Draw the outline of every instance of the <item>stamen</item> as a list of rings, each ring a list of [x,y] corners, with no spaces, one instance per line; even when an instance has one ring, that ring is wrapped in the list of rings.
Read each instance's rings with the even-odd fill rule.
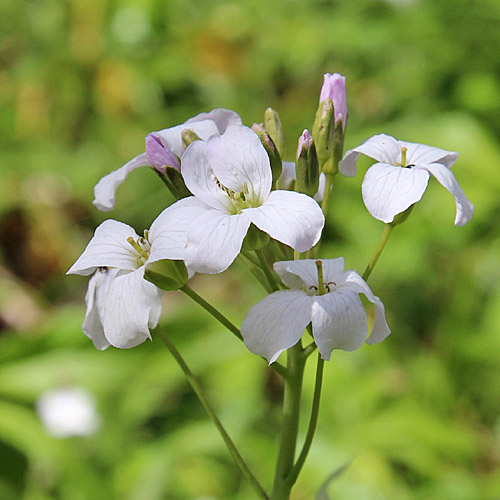
[[[127,238],[127,242],[140,254],[142,253],[142,250],[138,243],[138,242],[135,241],[133,237],[131,237],[131,236]]]

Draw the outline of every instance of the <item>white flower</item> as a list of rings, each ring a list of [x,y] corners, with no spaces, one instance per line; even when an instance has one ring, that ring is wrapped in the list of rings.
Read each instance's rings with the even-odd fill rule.
[[[430,175],[434,176],[442,186],[446,188],[455,198],[456,208],[455,226],[464,226],[472,217],[474,210],[473,204],[468,200],[450,169],[458,157],[458,153],[420,144],[398,141],[392,137],[384,134],[380,134],[370,138],[359,146],[347,152],[338,167],[343,175],[350,177],[356,175],[356,162],[359,154],[364,154],[378,161],[372,166],[368,170],[363,181],[362,188],[363,200],[370,213],[376,218],[387,223],[392,222],[397,214],[401,213],[420,200],[427,186]]]
[[[182,260],[185,241],[174,232],[170,232],[163,224],[164,217],[169,215],[172,207],[168,208],[153,223],[149,232],[145,232],[145,237],[139,237],[130,226],[114,220],[106,220],[99,226],[84,252],[66,274],[77,274],[85,276],[95,273],[90,280],[86,297],[87,309],[82,329],[98,349],[104,349],[111,345],[121,348],[128,348],[136,346],[151,337],[149,330],[157,325],[161,311],[161,290],[144,279],[145,264],[164,259]]]
[[[54,437],[63,438],[74,436],[83,436],[90,435],[96,432],[100,426],[101,420],[96,408],[95,399],[91,393],[82,387],[68,387],[63,389],[52,389],[42,394],[38,400],[36,406],[37,412],[48,433]]]
[[[242,124],[241,119],[238,114],[230,110],[220,108],[212,110],[208,113],[202,113],[191,118],[183,124],[148,134],[146,138],[146,152],[140,154],[118,169],[103,177],[94,188],[94,206],[102,211],[109,211],[113,209],[115,204],[115,194],[118,187],[125,179],[129,173],[137,168],[145,166],[152,167],[162,172],[167,165],[179,169],[180,167],[178,159],[185,153],[181,133],[187,129],[193,130],[201,139],[207,139],[212,136],[222,134],[230,124]]]
[[[315,342],[323,359],[329,360],[333,349],[351,351],[360,347],[368,335],[367,316],[358,294],[363,293],[369,301],[375,305],[375,316],[373,328],[367,343],[374,344],[383,341],[391,332],[386,322],[384,306],[379,298],[374,296],[366,282],[353,270],[344,271],[344,259],[341,257],[336,259],[322,260],[324,286],[327,293],[318,296],[318,270],[315,260],[282,261],[274,264],[274,269],[291,290],[284,290],[273,293],[250,309],[242,323],[241,332],[247,347],[254,353],[264,357],[271,363],[275,361],[283,351],[290,348],[298,342],[308,324],[312,322],[312,329]]]
[[[324,217],[318,204],[309,196],[289,191],[271,191],[272,175],[268,156],[257,135],[249,128],[242,126],[230,126],[223,135],[210,138],[207,142],[195,141],[188,148],[183,158],[182,173],[186,187],[195,195],[179,201],[172,206],[177,212],[166,222],[172,231],[178,229],[179,236],[186,229],[185,263],[187,267],[197,272],[210,273],[222,272],[230,265],[239,253],[244,239],[251,223],[277,240],[301,252],[309,249],[319,240],[324,223]]]

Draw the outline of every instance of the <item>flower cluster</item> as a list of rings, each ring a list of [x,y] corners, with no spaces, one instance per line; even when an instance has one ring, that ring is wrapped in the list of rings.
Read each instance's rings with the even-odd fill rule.
[[[333,177],[339,172],[348,177],[355,176],[358,155],[364,154],[378,160],[367,172],[362,185],[363,200],[369,212],[376,218],[389,224],[421,199],[431,176],[453,194],[456,204],[455,225],[464,225],[473,216],[473,206],[466,197],[450,169],[458,154],[424,145],[400,141],[383,134],[374,136],[342,156],[348,112],[344,76],[326,73],[312,135],[306,128],[300,138],[295,162],[282,161],[284,138],[277,113],[268,109],[265,124],[247,128],[234,110],[218,109],[197,115],[181,125],[150,133],[145,137],[145,151],[99,181],[95,187],[94,206],[103,211],[114,209],[116,189],[134,169],[147,165],[165,179],[174,173],[183,190],[182,194],[172,191],[177,200],[163,211],[141,237],[128,225],[109,219],[100,225],[85,250],[67,273],[91,276],[86,297],[87,309],[82,329],[98,349],[109,347],[130,348],[151,337],[150,330],[158,324],[161,311],[161,289],[179,289],[195,273],[220,273],[227,269],[242,251],[263,251],[274,265],[265,268],[266,258],[257,260],[274,291],[251,309],[243,320],[241,332],[247,348],[272,363],[286,350],[298,343],[308,326],[323,359],[329,360],[333,349],[354,350],[361,346],[368,334],[368,320],[359,295],[364,294],[375,310],[372,332],[366,343],[379,343],[390,333],[382,303],[355,270],[344,271],[344,258],[320,260],[313,258],[322,233]],[[183,268],[175,287],[166,288],[151,278],[149,271],[156,262],[177,261]],[[294,254],[297,260],[281,260]]]

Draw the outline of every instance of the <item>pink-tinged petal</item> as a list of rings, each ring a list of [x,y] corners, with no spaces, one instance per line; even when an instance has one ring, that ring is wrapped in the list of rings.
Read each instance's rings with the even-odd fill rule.
[[[275,239],[290,246],[299,252],[303,252],[314,246],[319,240],[324,224],[324,216],[318,204],[310,197],[300,193],[278,190],[271,193],[262,207],[246,209],[242,212],[247,214],[255,225]]]
[[[228,215],[216,210],[208,208],[196,221],[189,226],[187,237],[187,244],[185,254],[185,262],[187,267],[197,272],[212,274],[222,272],[232,263],[239,253],[244,239],[250,225],[250,219],[243,214],[235,215]]]
[[[331,74],[327,73],[324,76],[324,81],[320,95],[320,102],[328,98],[332,100],[334,105],[335,119],[336,123],[340,117],[344,122],[344,130],[347,116],[346,91],[345,78],[346,77],[338,73]]]
[[[135,240],[139,237],[131,227],[123,223],[113,220],[107,220],[98,226],[93,237],[80,257],[67,272],[67,274],[77,274],[85,276],[91,274],[99,267],[109,267],[127,270],[133,270],[138,269],[137,256],[132,247],[127,241],[127,238],[131,237]]]
[[[315,259],[307,259],[303,260],[277,261],[273,267],[275,271],[289,288],[299,290],[304,287],[307,293],[311,288],[316,290],[313,292],[317,291],[318,283],[318,277],[317,268]]]
[[[379,297],[375,296],[367,284],[357,272],[350,270],[348,270],[337,279],[337,285],[342,289],[345,287],[350,289],[357,293],[363,293],[369,301],[375,305],[375,315],[374,322],[371,334],[367,341],[367,344],[375,344],[384,340],[391,332],[386,320],[385,313],[385,309],[383,304]],[[339,288],[337,288],[334,293],[338,292]]]
[[[204,120],[191,123],[186,123],[158,131],[152,133],[156,136],[160,137],[163,143],[168,146],[171,151],[180,158],[184,155],[184,147],[182,139],[182,132],[187,129],[192,130],[203,140],[208,140],[211,136],[220,134],[216,125],[212,120]]]
[[[379,134],[368,139],[359,146],[346,152],[343,159],[339,162],[339,170],[344,176],[351,177],[356,175],[356,163],[359,155],[363,154],[372,158],[379,162],[391,165],[396,165],[401,162],[401,147],[397,140],[390,136],[383,134]]]
[[[250,198],[259,204],[263,203],[271,190],[272,178],[272,173],[268,156],[257,135],[250,128],[243,126],[230,126],[223,135],[211,138],[207,144],[207,157],[217,179],[226,187],[235,192],[243,192],[245,185],[248,189]]]
[[[233,125],[242,125],[242,121],[240,116],[235,112],[231,110],[222,108],[216,108],[209,112],[201,113],[187,120],[184,124],[189,124],[203,120],[210,120],[214,121],[218,129],[220,134],[224,133],[228,126]]]
[[[397,214],[403,212],[413,204],[420,200],[424,193],[428,183],[429,175],[425,170],[414,168],[408,168],[396,167],[382,163],[378,163],[371,166],[368,170],[362,184],[362,193],[364,202],[371,215],[380,220],[386,223],[392,222]]]
[[[456,216],[454,224],[457,226],[462,226],[472,219],[474,211],[474,205],[470,202],[461,188],[451,170],[445,166],[437,163],[426,165],[425,169],[438,180],[438,182],[454,196],[456,205]]]
[[[312,320],[313,335],[322,359],[329,360],[333,349],[339,349],[347,351],[352,351],[360,347],[366,339],[368,331],[366,314],[358,294],[347,288],[340,288],[331,293],[313,298]]]
[[[432,163],[438,163],[443,164],[449,168],[454,164],[458,157],[458,153],[448,151],[438,148],[416,143],[412,143],[401,141],[399,141],[400,146],[407,147],[406,162],[407,165],[426,166]]]
[[[222,211],[228,214],[231,210],[231,203],[228,195],[217,185],[217,181],[214,173],[207,159],[207,143],[203,141],[194,141],[187,149],[182,159],[182,167],[181,172],[185,183],[190,192],[208,206]]]
[[[115,196],[117,188],[125,179],[129,173],[137,168],[145,166],[152,166],[147,157],[146,153],[142,153],[118,169],[103,177],[94,187],[94,196],[95,198],[92,203],[99,211],[109,211],[113,209],[115,204]]]
[[[90,278],[86,295],[85,300],[87,307],[82,329],[86,336],[91,339],[95,347],[100,350],[104,350],[110,345],[105,336],[102,324],[104,302],[110,285],[118,270],[114,269],[103,268],[97,270],[94,275]]]
[[[241,331],[245,344],[250,351],[267,359],[270,364],[277,360],[280,354],[297,343],[300,339],[305,329],[311,320],[311,308],[313,299],[301,291],[278,291],[268,296],[250,309],[242,323]]]
[[[195,197],[191,196],[180,200],[169,207],[162,212],[153,223],[149,231],[149,239],[151,243],[151,249],[148,264],[163,259],[178,260],[184,260],[187,241],[187,233],[189,226],[205,213],[207,209],[206,205]]]
[[[144,266],[133,272],[119,272],[113,279],[105,300],[103,312],[103,322],[104,334],[111,345],[120,348],[131,348],[151,338],[149,328],[154,328],[157,324],[161,307],[161,291],[155,286],[144,279]]]
[[[173,153],[168,145],[158,136],[153,133],[151,133],[146,136],[145,141],[146,154],[151,165],[159,171],[165,174],[165,167],[169,166],[180,170],[180,164],[177,156]]]
[[[321,203],[323,199],[326,183],[326,177],[324,173],[321,173],[319,179],[318,192],[314,195],[314,199],[319,203]]]

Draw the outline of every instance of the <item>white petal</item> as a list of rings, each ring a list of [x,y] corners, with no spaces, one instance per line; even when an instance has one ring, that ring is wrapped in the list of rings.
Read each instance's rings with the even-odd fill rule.
[[[210,207],[221,210],[226,213],[229,213],[231,206],[230,200],[227,194],[217,185],[214,173],[207,159],[207,143],[203,141],[194,141],[187,149],[182,159],[181,172],[187,188],[198,198]]]
[[[272,175],[269,158],[257,135],[250,128],[243,126],[230,126],[223,135],[211,138],[207,144],[207,155],[210,165],[219,181],[226,187],[236,192],[242,192],[246,183],[251,196],[256,200],[260,200],[259,204],[264,202],[271,189]]]
[[[401,160],[401,147],[397,140],[390,136],[383,134],[379,134],[368,139],[359,146],[346,152],[343,158],[339,164],[339,170],[344,176],[351,177],[356,174],[356,164],[359,154],[364,154],[382,163],[393,165],[398,164]]]
[[[346,287],[358,293],[363,293],[369,301],[375,305],[375,318],[371,334],[367,342],[369,344],[374,344],[383,341],[391,332],[385,317],[385,309],[383,304],[379,297],[375,296],[367,284],[357,272],[350,270],[348,270],[339,277],[337,284],[340,288]],[[336,293],[339,289],[337,288],[334,293]]]
[[[216,210],[208,208],[188,229],[185,257],[186,266],[197,272],[212,274],[222,272],[232,263],[239,253],[244,239],[250,225],[250,219],[243,214],[237,215],[228,215]]]
[[[163,259],[180,260],[184,260],[186,244],[187,244],[187,232],[190,225],[207,210],[207,206],[195,197],[191,196],[178,201],[163,211],[152,224],[149,233],[149,239],[151,243],[151,249],[148,264]]]
[[[399,145],[407,147],[406,165],[426,166],[432,163],[439,163],[443,164],[449,168],[454,164],[458,156],[458,152],[451,152],[438,148],[416,143],[412,143],[401,141],[399,141]]]
[[[326,177],[324,173],[321,173],[319,179],[318,192],[314,195],[314,199],[318,202],[322,202],[324,195],[326,184]]]
[[[185,152],[181,133],[186,129],[193,130],[202,140],[206,140],[214,135],[218,135],[219,133],[217,126],[212,120],[204,120],[190,123],[186,123],[158,131],[152,133],[161,138],[169,147],[171,151],[181,158]]]
[[[296,167],[294,162],[282,161],[282,171],[277,184],[280,190],[291,190],[292,184],[296,179]]]
[[[295,345],[301,338],[304,330],[311,320],[311,308],[313,299],[301,291],[279,291],[270,295],[250,309],[242,323],[241,331],[245,344],[251,352],[264,357],[272,364],[283,351]]]
[[[395,216],[402,212],[421,199],[428,183],[429,175],[426,171],[415,168],[408,168],[396,167],[382,163],[378,163],[371,166],[368,170],[362,184],[362,191],[364,203],[371,214],[376,218],[386,223],[392,222]]]
[[[144,266],[133,272],[119,272],[112,282],[105,300],[103,315],[103,324],[105,336],[111,345],[120,348],[131,348],[151,338],[148,327],[154,328],[158,321],[161,308],[161,291],[155,286],[144,279]]]
[[[345,262],[343,257],[332,259],[321,259],[322,263],[324,283],[328,285],[332,282],[337,283],[339,276],[344,272]]]
[[[103,177],[94,187],[94,198],[93,203],[96,208],[101,211],[109,211],[113,209],[115,204],[115,194],[118,187],[125,179],[129,173],[137,168],[145,166],[151,166],[149,161],[148,161],[146,153],[142,153],[118,169]]]
[[[213,120],[218,128],[220,134],[224,133],[226,129],[229,125],[242,125],[242,121],[240,116],[235,112],[231,110],[222,108],[217,108],[205,113],[201,113],[191,118],[184,123],[187,124],[191,124],[191,123],[203,120]]]
[[[333,349],[341,349],[347,351],[351,351],[360,347],[365,340],[368,332],[366,314],[358,294],[347,288],[340,288],[331,293],[313,298],[312,319],[313,335],[319,351],[323,359],[329,360]]]
[[[302,260],[279,261],[275,263],[273,267],[276,272],[286,285],[292,289],[299,290],[305,287],[307,291],[312,287],[318,288],[318,279],[316,261],[315,259],[306,259]]]
[[[314,246],[319,240],[324,224],[324,217],[320,207],[311,197],[297,192],[277,190],[272,192],[261,207],[246,209],[242,212],[248,215],[254,224],[273,238],[292,247],[299,252],[303,252]]]
[[[102,324],[102,314],[104,305],[104,301],[111,283],[117,271],[116,269],[104,269],[102,270],[97,270],[95,274],[90,278],[87,291],[85,298],[87,308],[83,324],[82,329],[86,336],[91,339],[95,347],[100,350],[104,350],[110,345],[105,336]]]
[[[450,192],[454,196],[456,205],[456,217],[454,222],[456,226],[462,226],[472,219],[474,211],[474,206],[467,198],[457,181],[453,173],[446,166],[435,163],[426,166],[425,169],[438,180],[438,182]]]
[[[126,270],[134,270],[138,268],[137,257],[136,253],[132,247],[127,241],[127,237],[132,237],[135,241],[138,237],[133,228],[123,223],[111,219],[105,221],[97,228],[93,237],[80,257],[67,272],[67,274],[77,274],[85,276],[92,273],[99,267],[111,267]]]

